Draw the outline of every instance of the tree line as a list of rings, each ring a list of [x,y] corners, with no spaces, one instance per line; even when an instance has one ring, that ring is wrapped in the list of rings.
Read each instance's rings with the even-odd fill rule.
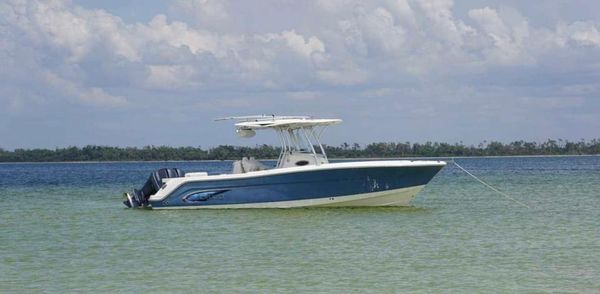
[[[344,143],[339,146],[324,146],[329,158],[380,158],[407,157],[442,157],[465,156],[503,156],[526,155],[577,155],[600,154],[600,139],[594,139],[590,141],[583,140],[576,142],[561,139],[555,140],[550,139],[542,143],[519,141],[504,143],[494,141],[481,143],[476,146],[459,143],[452,144],[433,142],[420,143],[402,142],[388,142],[372,143],[365,146],[356,143],[352,144]],[[49,149],[16,149],[11,151],[0,148],[0,162],[54,162],[77,161],[153,161],[186,160],[228,160],[239,159],[243,156],[250,156],[259,159],[273,159],[279,156],[280,148],[268,145],[258,145],[254,147],[249,147],[225,145],[206,149],[199,147],[171,147],[165,146],[127,147],[117,147],[88,145],[84,147],[73,147]]]

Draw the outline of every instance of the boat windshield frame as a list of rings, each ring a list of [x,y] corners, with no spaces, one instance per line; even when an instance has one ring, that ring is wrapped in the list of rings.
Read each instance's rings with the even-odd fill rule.
[[[304,127],[300,128],[274,128],[279,138],[281,146],[281,150],[277,162],[277,167],[283,166],[283,160],[286,154],[301,153],[311,154],[315,159],[315,163],[318,165],[320,161],[318,156],[321,156],[327,163],[327,155],[325,149],[321,143],[320,138],[325,128],[324,126],[318,131],[313,127]]]

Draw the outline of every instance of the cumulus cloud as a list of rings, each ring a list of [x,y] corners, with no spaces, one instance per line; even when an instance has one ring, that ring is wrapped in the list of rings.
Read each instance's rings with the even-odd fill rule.
[[[157,15],[147,23],[125,23],[118,17],[104,10],[87,9],[62,1],[12,1],[2,7],[5,31],[20,31],[25,35],[16,42],[27,42],[37,47],[39,55],[55,54],[66,64],[77,67],[83,62],[101,54],[106,58],[103,62],[140,63],[146,68],[146,82],[135,86],[156,85],[161,78],[168,84],[193,88],[199,85],[208,85],[212,77],[233,87],[238,83],[254,83],[259,87],[267,86],[256,79],[248,81],[244,77],[255,76],[278,83],[286,83],[277,76],[292,68],[291,73],[298,73],[295,69],[301,68],[304,82],[309,82],[315,78],[326,84],[337,85],[351,85],[367,83],[378,77],[377,72],[394,64],[395,72],[422,75],[426,75],[452,65],[459,70],[471,70],[472,65],[520,65],[536,62],[544,52],[554,49],[549,45],[564,46],[575,45],[600,46],[600,35],[596,24],[588,22],[561,24],[554,30],[547,28],[532,28],[526,19],[517,13],[503,13],[491,7],[474,8],[468,11],[470,26],[453,16],[453,2],[449,0],[426,1],[416,0],[385,1],[368,3],[349,1],[317,1],[313,5],[320,15],[336,20],[334,25],[312,32],[301,32],[291,29],[261,34],[241,34],[212,31],[208,28],[171,19],[163,14]],[[174,1],[175,11],[190,10],[200,14],[198,18],[235,18],[227,12],[228,2],[203,0],[195,1]]]
[[[576,22],[566,26],[563,24],[560,28],[559,32],[560,32],[563,38],[566,36],[570,37],[570,39],[581,45],[596,46],[600,46],[600,33],[599,29],[600,25],[598,27],[596,24],[589,22]]]
[[[317,38],[313,36],[307,39],[293,31],[285,31],[279,34],[268,34],[264,36],[257,36],[258,39],[266,43],[268,43],[273,40],[280,40],[284,42],[290,49],[306,58],[310,58],[311,54],[314,52],[324,52],[325,48],[323,42]]]
[[[487,109],[508,105],[497,100],[507,100],[516,107],[533,105],[531,101],[547,101],[548,109],[597,106],[593,101],[599,93],[598,77],[600,50],[600,24],[595,20],[562,21],[543,27],[517,9],[503,5],[473,6],[459,14],[452,0],[389,0],[373,1],[345,0],[294,2],[267,0],[255,2],[238,2],[207,0],[179,0],[171,2],[169,9],[146,20],[125,20],[108,9],[81,6],[65,0],[40,1],[10,0],[0,4],[0,88],[4,94],[0,98],[8,107],[0,112],[19,113],[25,106],[48,105],[55,101],[116,109],[162,106],[165,110],[179,113],[189,105],[201,105],[201,109],[215,109],[218,105],[262,112],[259,108],[299,109],[313,113],[316,101],[330,105],[350,105],[347,114],[351,116],[369,107],[390,115],[410,106],[413,119],[421,115],[444,117],[447,107],[467,107],[477,113],[491,113]],[[382,108],[365,104],[367,98],[376,98],[387,106]],[[178,103],[164,104],[173,97],[178,97]]]
[[[147,23],[126,24],[121,19],[102,10],[88,10],[63,1],[15,1],[3,5],[2,11],[4,31],[14,31],[24,34],[16,40],[10,40],[20,44],[32,44],[36,50],[30,53],[38,59],[57,58],[56,64],[37,64],[40,70],[50,70],[57,79],[70,81],[66,94],[73,93],[73,82],[81,88],[89,87],[90,93],[97,93],[94,79],[75,79],[69,76],[70,72],[77,71],[85,76],[95,76],[94,69],[83,67],[88,62],[107,64],[115,63],[133,67],[141,64],[145,69],[145,78],[143,82],[130,80],[129,87],[169,88],[186,88],[191,89],[210,84],[214,81],[233,87],[240,83],[254,83],[261,88],[265,85],[257,79],[276,80],[279,70],[273,70],[273,61],[279,58],[287,59],[291,63],[300,63],[303,68],[310,68],[310,57],[313,52],[325,52],[324,43],[314,36],[304,36],[292,30],[275,33],[250,35],[219,34],[178,21],[169,21],[165,15],[159,14]],[[177,5],[193,5],[187,2],[177,2]],[[18,50],[16,45],[10,50]],[[94,95],[99,99],[103,95]],[[295,54],[301,58],[294,59]]]
[[[105,105],[112,106],[123,105],[127,103],[123,97],[111,95],[107,93],[102,89],[97,87],[83,87],[76,83],[62,78],[50,72],[46,72],[45,77],[48,84],[56,88],[60,91],[68,95],[68,96],[76,98],[84,102],[103,106]]]

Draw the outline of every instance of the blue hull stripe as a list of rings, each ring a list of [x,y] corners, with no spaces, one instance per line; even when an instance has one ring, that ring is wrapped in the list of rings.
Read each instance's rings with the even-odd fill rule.
[[[240,179],[189,182],[184,184],[162,201],[150,201],[151,207],[176,206],[202,206],[268,202],[312,199],[360,194],[425,185],[436,175],[443,166],[418,166],[414,167],[377,167],[342,169],[301,172]]]

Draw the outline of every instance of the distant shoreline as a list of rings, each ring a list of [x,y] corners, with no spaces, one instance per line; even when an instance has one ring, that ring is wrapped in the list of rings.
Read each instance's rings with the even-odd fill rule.
[[[519,141],[504,143],[494,141],[481,143],[476,146],[459,143],[452,144],[440,142],[415,143],[407,142],[380,142],[372,143],[362,146],[357,143],[344,143],[338,146],[323,145],[325,152],[329,158],[340,160],[408,159],[437,158],[503,157],[508,156],[575,156],[600,154],[600,139],[594,139],[590,141],[583,140],[576,142],[549,139],[543,143]],[[124,147],[89,145],[81,147],[74,146],[62,148],[48,149],[23,149],[5,150],[0,147],[0,162],[12,163],[23,162],[154,162],[207,161],[236,160],[245,157],[253,157],[259,159],[273,159],[278,158],[281,152],[281,147],[264,144],[251,147],[245,146],[222,145],[204,149],[200,147],[176,147],[162,146]]]
[[[508,155],[486,156],[451,156],[429,157],[424,156],[422,157],[371,157],[349,158],[329,158],[330,161],[358,161],[381,160],[416,160],[439,159],[459,159],[482,158],[530,158],[553,157],[593,157],[600,156],[600,154],[574,154],[570,155]],[[216,160],[213,159],[209,160],[153,160],[145,161],[141,160],[135,161],[128,160],[120,161],[92,161],[94,160],[86,161],[28,161],[0,162],[0,165],[7,164],[91,164],[114,163],[173,163],[196,162],[231,162],[239,159],[234,159]],[[278,159],[257,159],[261,161],[275,161]]]

